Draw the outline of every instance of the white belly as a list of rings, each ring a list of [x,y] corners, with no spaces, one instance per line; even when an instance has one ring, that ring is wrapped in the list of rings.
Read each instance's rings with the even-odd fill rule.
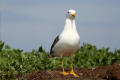
[[[60,56],[58,57],[67,56],[71,56],[78,50],[80,42],[79,43],[79,38],[66,38],[68,39],[65,38],[63,39],[62,39],[57,43],[53,49],[55,53],[55,56]]]

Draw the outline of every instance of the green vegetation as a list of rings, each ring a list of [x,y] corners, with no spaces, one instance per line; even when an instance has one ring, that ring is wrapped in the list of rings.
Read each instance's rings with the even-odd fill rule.
[[[26,74],[27,73],[39,70],[50,70],[55,69],[59,67],[61,67],[60,58],[49,58],[49,53],[45,51],[42,47],[42,46],[37,50],[33,49],[32,52],[23,52],[23,50],[17,49],[11,49],[10,46],[6,45],[1,41],[0,42],[0,80],[13,79],[13,80]],[[115,50],[114,52],[110,52],[108,48],[97,49],[96,46],[95,46],[88,44],[83,44],[73,57],[73,66],[76,67],[89,68],[98,66],[103,65],[110,65],[114,62],[116,61],[120,61],[120,50]],[[69,67],[70,60],[68,59],[70,58],[64,58],[65,62],[65,67]]]

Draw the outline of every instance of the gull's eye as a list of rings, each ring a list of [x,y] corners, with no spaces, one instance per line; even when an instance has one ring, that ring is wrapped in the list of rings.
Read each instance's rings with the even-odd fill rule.
[[[71,12],[68,11],[67,13],[69,14]]]

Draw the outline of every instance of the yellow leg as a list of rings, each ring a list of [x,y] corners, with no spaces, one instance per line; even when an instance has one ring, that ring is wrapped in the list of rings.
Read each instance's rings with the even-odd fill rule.
[[[70,58],[70,63],[71,69],[70,74],[76,77],[80,77],[74,72],[73,68],[72,63],[72,58]]]
[[[64,75],[68,75],[70,73],[65,72],[64,67],[64,60],[62,60],[62,67],[63,71],[60,73]]]

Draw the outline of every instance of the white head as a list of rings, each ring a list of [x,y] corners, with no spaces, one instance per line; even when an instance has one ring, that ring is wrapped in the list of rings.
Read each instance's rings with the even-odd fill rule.
[[[68,10],[68,11],[66,15],[66,17],[70,19],[74,19],[76,15],[76,11],[72,9]]]

